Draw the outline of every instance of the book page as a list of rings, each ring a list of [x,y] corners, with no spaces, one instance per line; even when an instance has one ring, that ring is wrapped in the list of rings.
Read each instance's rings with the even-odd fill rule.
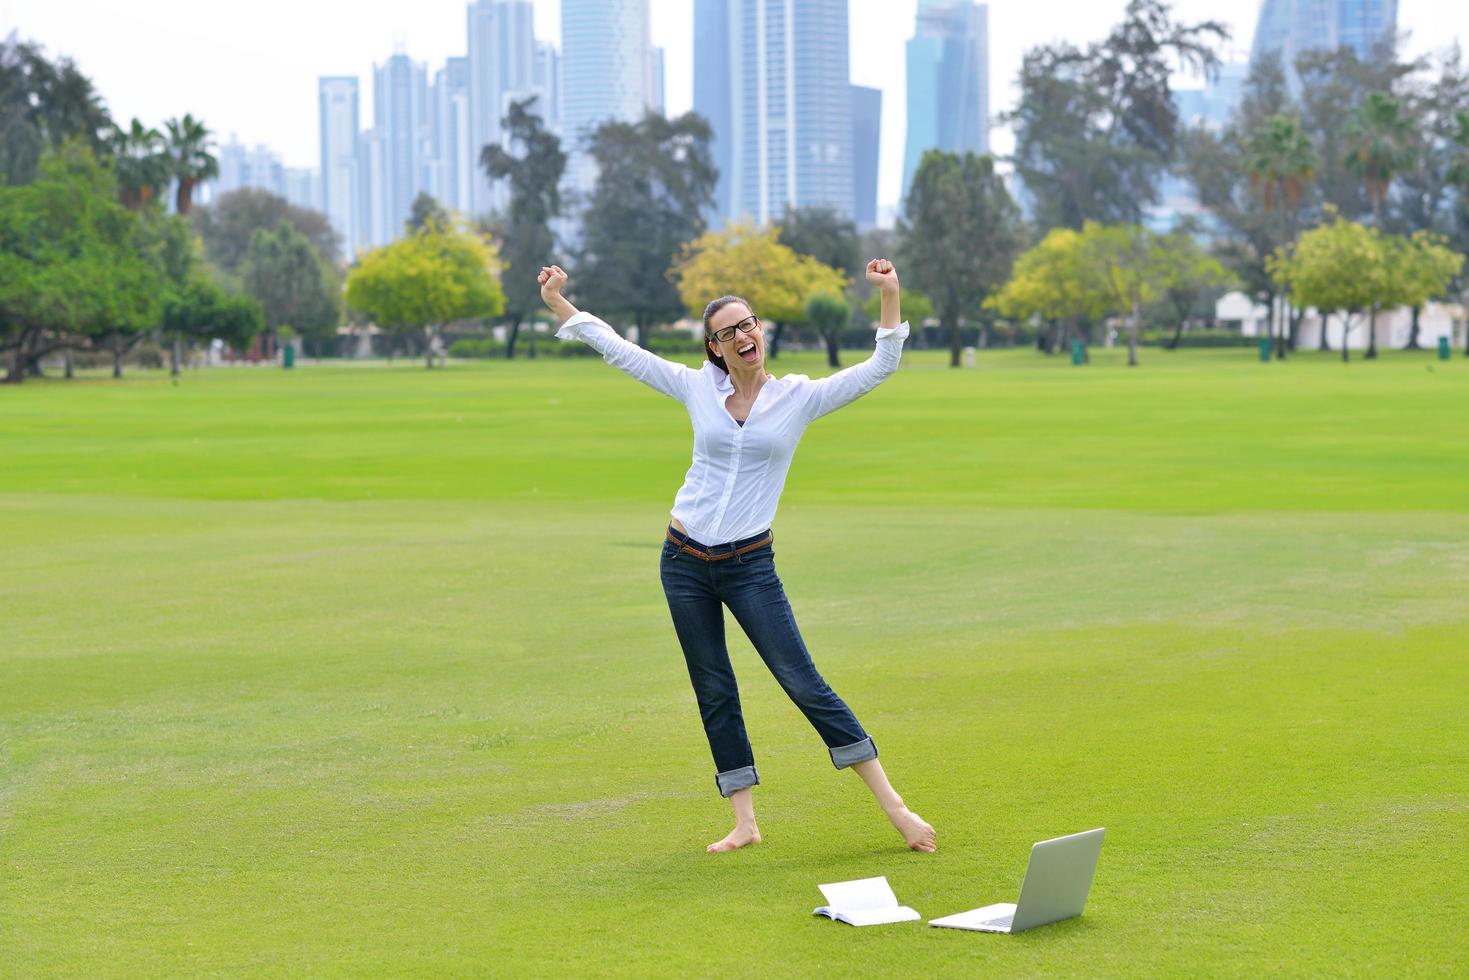
[[[908,907],[896,906],[891,908],[876,909],[853,910],[842,913],[841,918],[854,926],[865,926],[919,920],[921,916],[914,910]]]
[[[836,883],[822,884],[818,886],[830,907],[837,912],[849,912],[853,910],[896,908],[899,903],[885,876],[876,877]]]

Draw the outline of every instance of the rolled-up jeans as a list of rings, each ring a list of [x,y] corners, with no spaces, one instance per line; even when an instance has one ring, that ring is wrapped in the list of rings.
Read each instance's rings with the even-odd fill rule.
[[[680,641],[714,761],[718,791],[725,797],[760,782],[744,724],[738,691],[725,640],[723,607],[728,607],[778,682],[822,738],[837,769],[877,757],[877,748],[842,699],[826,684],[811,660],[776,572],[772,543],[736,554],[770,535],[766,533],[720,546],[706,546],[671,528],[668,533],[679,542],[664,540],[659,571],[676,632]],[[711,561],[688,553],[684,546],[711,556],[727,556]]]

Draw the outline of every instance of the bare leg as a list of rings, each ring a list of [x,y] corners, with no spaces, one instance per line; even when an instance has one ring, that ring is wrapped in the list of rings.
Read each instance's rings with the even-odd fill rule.
[[[711,844],[705,849],[709,852],[720,852],[731,851],[752,843],[760,843],[761,839],[755,819],[753,807],[752,789],[748,787],[732,793],[729,798],[735,814],[735,827],[725,838]]]
[[[931,853],[936,849],[934,828],[910,810],[891,785],[878,759],[874,758],[850,766],[864,781],[888,818],[904,838],[910,849]]]

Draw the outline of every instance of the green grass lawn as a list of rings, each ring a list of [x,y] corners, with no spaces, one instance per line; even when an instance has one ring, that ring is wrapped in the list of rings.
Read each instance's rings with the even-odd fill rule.
[[[1251,351],[1146,351],[1137,371],[1106,350],[1082,370],[1028,351],[982,352],[978,370],[947,370],[943,353],[918,351],[883,389],[811,427],[792,470],[776,533],[780,571],[817,664],[874,735],[894,784],[940,832],[936,855],[907,853],[852,774],[833,772],[822,745],[731,623],[731,644],[763,784],[755,793],[765,844],[726,856],[702,852],[729,827],[657,576],[658,541],[690,451],[683,409],[594,360],[281,370],[247,369],[33,383],[0,392],[0,972],[19,976],[326,973],[798,976],[1465,974],[1469,891],[1469,362],[1403,354],[1342,366],[1331,354],[1260,366]],[[1012,938],[902,925],[856,930],[809,915],[823,882],[882,874],[925,919],[1015,897],[1032,841],[1102,825],[1109,830],[1085,916]],[[778,372],[826,373],[816,354],[781,358]]]

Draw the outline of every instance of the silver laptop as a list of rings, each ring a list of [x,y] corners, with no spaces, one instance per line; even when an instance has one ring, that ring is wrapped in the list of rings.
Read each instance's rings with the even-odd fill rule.
[[[1084,908],[1104,837],[1104,827],[1034,844],[1017,903],[999,903],[957,914],[930,920],[929,925],[999,933],[1013,933],[1080,915]]]

